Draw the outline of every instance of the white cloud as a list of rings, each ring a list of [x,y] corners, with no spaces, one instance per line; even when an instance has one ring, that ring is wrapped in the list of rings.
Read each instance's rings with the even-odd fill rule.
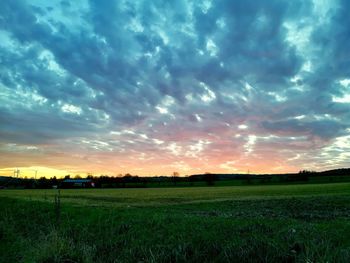
[[[61,108],[62,111],[66,113],[70,113],[80,115],[82,113],[82,109],[80,107],[69,104],[63,104]]]

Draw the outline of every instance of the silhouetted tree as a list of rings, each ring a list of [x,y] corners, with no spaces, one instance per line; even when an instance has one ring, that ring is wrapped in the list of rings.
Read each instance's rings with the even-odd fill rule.
[[[50,182],[47,178],[43,177],[41,177],[38,181],[38,188],[50,188]]]
[[[58,181],[55,175],[54,177],[50,178],[51,184],[52,186],[55,185],[57,186],[58,185]]]
[[[308,181],[309,179],[309,177],[313,172],[307,170],[303,170],[299,172],[298,175],[298,179],[302,181]]]
[[[172,178],[171,178],[173,183],[174,183],[175,186],[177,182],[179,177],[179,173],[177,172],[173,172]]]
[[[203,177],[203,179],[207,184],[209,186],[213,186],[215,183],[215,181],[217,178],[215,174],[212,174],[208,172],[206,172]]]

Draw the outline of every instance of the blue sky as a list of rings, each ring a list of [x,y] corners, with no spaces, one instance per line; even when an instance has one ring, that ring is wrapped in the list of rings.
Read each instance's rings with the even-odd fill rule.
[[[3,0],[0,6],[0,168],[23,167],[43,167],[66,171],[104,173],[169,174],[174,170],[186,174],[210,171],[215,172],[288,172],[303,169],[321,170],[350,166],[350,17],[348,13],[350,2],[345,0],[283,1],[222,0],[212,1],[122,1],[93,0],[85,1]]]

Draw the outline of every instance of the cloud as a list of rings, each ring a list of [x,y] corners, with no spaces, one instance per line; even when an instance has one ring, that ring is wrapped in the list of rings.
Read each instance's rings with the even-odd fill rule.
[[[72,2],[62,1],[34,1],[14,0],[0,2],[0,96],[0,127],[2,155],[11,154],[8,145],[37,146],[44,147],[46,156],[56,156],[51,165],[63,165],[68,159],[56,157],[64,149],[77,166],[84,167],[86,152],[92,153],[91,162],[101,169],[112,166],[118,162],[130,169],[137,159],[142,163],[143,171],[155,171],[155,160],[163,160],[164,166],[156,166],[162,171],[173,168],[182,161],[181,166],[194,171],[198,160],[205,160],[204,169],[223,169],[246,170],[255,160],[263,167],[264,154],[268,152],[272,166],[298,169],[312,161],[312,156],[329,147],[340,138],[349,134],[350,121],[347,97],[350,93],[346,80],[350,78],[348,53],[349,19],[346,12],[348,5],[347,1],[228,1],[113,1],[81,0]],[[267,150],[270,144],[284,148],[284,152]],[[168,149],[180,149],[183,154],[175,155]],[[293,151],[296,145],[300,146],[297,160]],[[296,138],[301,141],[290,143],[290,138]],[[46,145],[50,145],[52,151],[47,151]],[[31,156],[26,150],[22,156]],[[126,129],[136,134],[125,133]],[[303,147],[310,143],[311,148]]]

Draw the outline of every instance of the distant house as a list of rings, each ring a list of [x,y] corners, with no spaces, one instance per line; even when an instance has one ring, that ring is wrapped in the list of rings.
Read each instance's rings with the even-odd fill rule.
[[[61,188],[91,188],[95,187],[95,184],[92,179],[64,179],[61,184]]]

